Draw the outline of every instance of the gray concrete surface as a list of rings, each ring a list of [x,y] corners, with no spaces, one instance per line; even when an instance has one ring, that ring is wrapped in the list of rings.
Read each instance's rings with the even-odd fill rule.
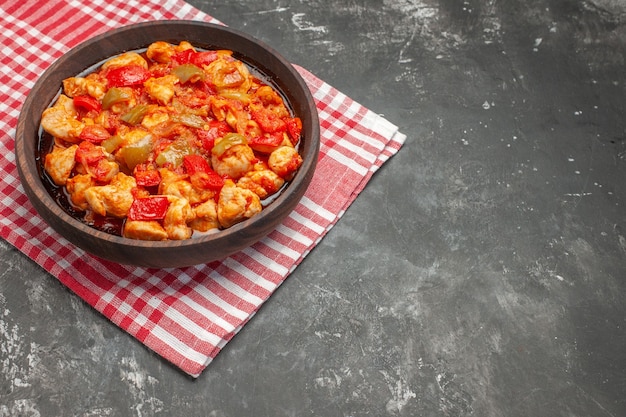
[[[0,247],[0,416],[486,416],[616,417],[626,415],[626,70],[626,3],[620,0],[286,0],[196,1],[190,2],[227,24],[266,41],[292,60],[399,126],[408,137],[406,145],[375,177],[331,232],[196,381],[184,376],[103,318],[3,240]]]

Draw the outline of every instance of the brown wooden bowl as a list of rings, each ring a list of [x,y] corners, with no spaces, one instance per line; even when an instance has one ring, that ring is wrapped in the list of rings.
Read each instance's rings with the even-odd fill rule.
[[[18,171],[27,196],[41,217],[55,230],[73,244],[98,257],[119,263],[158,268],[181,267],[205,263],[224,258],[256,242],[273,230],[296,206],[312,179],[319,153],[319,122],[315,102],[305,82],[291,64],[272,48],[248,35],[224,26],[194,21],[155,21],[136,24],[116,29],[95,37],[72,49],[47,69],[33,87],[24,104],[17,124],[15,146]],[[299,149],[304,161],[298,172],[281,194],[260,213],[252,218],[219,232],[180,241],[162,241],[158,242],[134,240],[96,230],[68,214],[55,200],[44,186],[40,165],[37,159],[40,131],[40,121],[43,110],[51,104],[59,92],[63,79],[76,75],[110,57],[125,51],[145,48],[157,39],[176,43],[185,40],[200,48],[233,50],[237,57],[263,73],[284,94],[293,110],[302,120],[302,137]]]

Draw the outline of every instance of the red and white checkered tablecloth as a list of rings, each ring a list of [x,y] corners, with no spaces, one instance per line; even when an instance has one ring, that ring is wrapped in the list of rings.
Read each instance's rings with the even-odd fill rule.
[[[89,2],[57,0],[42,2],[34,0],[4,0],[0,5],[0,45],[2,49],[0,72],[0,236],[32,259],[107,318],[186,373],[197,377],[235,334],[239,331],[337,221],[380,166],[400,149],[406,137],[395,126],[302,68],[296,67],[312,91],[319,112],[322,142],[317,171],[305,196],[290,216],[263,240],[222,261],[179,269],[148,269],[116,264],[98,259],[75,247],[57,234],[39,217],[24,194],[15,165],[14,136],[21,105],[36,80],[48,66],[69,49],[95,35],[120,26],[149,20],[182,19],[219,22],[181,0],[100,0]]]

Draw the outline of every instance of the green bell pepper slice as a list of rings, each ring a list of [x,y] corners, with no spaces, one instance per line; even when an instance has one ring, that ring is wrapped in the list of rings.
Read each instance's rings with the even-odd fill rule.
[[[127,166],[130,170],[134,169],[136,165],[146,162],[150,158],[153,147],[152,135],[148,134],[136,142],[128,145],[121,148],[119,152],[120,157],[124,160]]]
[[[135,125],[141,122],[146,113],[148,109],[148,105],[142,104],[138,104],[126,113],[121,116],[120,119],[127,123],[131,125]]]
[[[131,98],[127,91],[117,87],[113,87],[108,89],[102,100],[102,109],[106,110],[110,109],[114,105],[125,101],[129,101]]]
[[[163,167],[170,164],[175,168],[179,167],[183,162],[184,156],[194,153],[192,149],[187,140],[182,138],[178,139],[166,147],[158,155],[155,161],[159,167]]]
[[[199,67],[195,65],[190,63],[186,63],[178,66],[173,69],[172,73],[178,77],[180,81],[184,84],[188,82],[194,82],[201,81],[205,79],[205,74],[203,70]]]
[[[243,135],[236,133],[232,132],[226,134],[223,138],[216,143],[211,150],[212,154],[219,158],[229,149],[234,146],[239,145],[244,145],[248,143],[246,139]]]

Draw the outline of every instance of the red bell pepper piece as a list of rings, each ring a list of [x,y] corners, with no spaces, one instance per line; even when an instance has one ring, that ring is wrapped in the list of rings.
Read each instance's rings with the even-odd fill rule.
[[[161,177],[159,173],[156,169],[138,169],[141,165],[137,165],[133,173],[138,186],[149,187],[153,187],[159,185],[161,181]]]
[[[218,191],[224,186],[224,179],[218,174],[212,170],[207,160],[199,154],[191,154],[189,155],[185,155],[183,159],[183,164],[190,178],[191,182],[195,187],[203,189]]]
[[[217,87],[211,82],[206,81],[202,82],[198,88],[202,88],[202,92],[203,91],[208,95],[217,95],[218,93]]]
[[[95,98],[88,95],[81,95],[73,97],[73,103],[75,107],[83,109],[87,111],[93,111],[100,112],[101,108],[101,102]]]
[[[75,160],[85,166],[90,174],[98,181],[106,181],[111,171],[111,165],[110,165],[102,147],[94,145],[92,142],[86,141],[81,141],[75,155]]]
[[[138,220],[143,221],[160,220],[164,219],[170,204],[168,198],[165,196],[152,196],[150,197],[136,198],[133,202],[128,212],[128,220]]]
[[[259,125],[264,131],[269,133],[273,133],[286,130],[287,124],[277,115],[273,112],[269,110],[265,109],[260,109],[252,112],[252,117]]]
[[[201,51],[199,52],[195,52],[190,58],[190,63],[197,65],[201,68],[204,66],[208,65],[214,61],[218,58],[217,51]]]
[[[176,53],[171,56],[172,66],[176,66],[190,63],[199,66],[201,69],[203,65],[208,65],[212,62],[216,60],[218,56],[216,51],[201,51],[197,52],[191,49],[187,49]]]
[[[98,148],[92,143],[84,141],[80,143],[75,155],[75,159],[76,161],[85,165],[92,165],[96,163],[105,156],[102,149]]]
[[[108,87],[114,87],[135,86],[140,85],[150,78],[151,74],[147,69],[142,66],[132,64],[127,66],[117,67],[107,71],[106,76],[108,83]]]
[[[294,145],[299,141],[301,135],[302,127],[302,123],[301,118],[295,117],[287,120],[286,123],[287,127],[287,131],[292,140]]]
[[[222,137],[228,133],[232,132],[232,128],[224,121],[221,122],[216,120],[209,121],[209,130],[200,129],[196,129],[196,133],[199,139],[201,140],[203,148],[207,151],[211,151],[215,143],[215,139]]]
[[[205,158],[200,155],[196,154],[191,154],[183,156],[183,164],[188,174],[192,175],[199,172],[208,172],[211,170],[210,166],[208,162]]]
[[[279,131],[271,134],[267,134],[252,138],[248,138],[248,145],[253,148],[258,147],[265,147],[274,148],[279,146],[283,143],[284,139],[283,132]]]
[[[189,63],[191,62],[191,59],[192,55],[196,52],[192,49],[188,49],[174,53],[171,57],[171,61],[173,66],[176,66]]]
[[[78,136],[82,140],[91,142],[95,144],[98,144],[109,138],[111,135],[107,129],[100,125],[86,125]]]

